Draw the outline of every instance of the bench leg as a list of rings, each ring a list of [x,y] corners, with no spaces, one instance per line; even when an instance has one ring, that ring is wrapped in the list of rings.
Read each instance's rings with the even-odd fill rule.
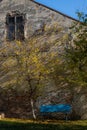
[[[65,116],[65,120],[68,121],[68,114],[66,112]]]

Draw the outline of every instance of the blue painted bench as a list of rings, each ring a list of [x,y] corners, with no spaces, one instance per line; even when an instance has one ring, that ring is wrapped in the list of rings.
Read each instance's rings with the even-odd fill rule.
[[[60,104],[56,105],[41,105],[40,108],[40,113],[47,113],[45,114],[49,113],[58,112],[66,114],[65,115],[65,119],[68,120],[68,114],[72,112],[72,106],[68,104]]]

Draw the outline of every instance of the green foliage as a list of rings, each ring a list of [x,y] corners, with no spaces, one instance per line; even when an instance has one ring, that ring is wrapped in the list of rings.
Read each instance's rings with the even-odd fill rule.
[[[65,48],[66,55],[65,56],[67,67],[69,71],[69,73],[71,76],[70,80],[73,82],[79,83],[79,84],[84,86],[85,85],[87,84],[87,15],[81,14],[83,13],[78,13],[78,16],[81,21],[82,22],[75,22],[71,28],[71,33],[73,38]]]
[[[1,66],[1,75],[3,78],[3,81],[1,81],[1,85],[5,87],[8,86],[24,86],[25,90],[27,87],[29,92],[30,92],[30,96],[31,96],[33,92],[33,98],[35,94],[34,90],[35,91],[39,89],[36,89],[42,86],[42,82],[47,80],[49,75],[53,70],[54,72],[54,67],[58,60],[56,57],[57,56],[55,52],[52,51],[42,52],[42,46],[44,47],[44,45],[42,45],[41,47],[40,42],[38,45],[38,42],[36,38],[32,38],[28,41],[23,43],[19,41],[17,41],[14,43],[7,43],[6,45],[2,45],[4,46],[1,51],[0,54]],[[5,75],[6,78],[4,78]]]

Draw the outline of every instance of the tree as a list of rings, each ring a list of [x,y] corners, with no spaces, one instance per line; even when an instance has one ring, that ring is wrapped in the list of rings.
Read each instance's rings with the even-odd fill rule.
[[[43,31],[39,33],[33,35],[29,40],[22,42],[18,41],[10,42],[3,43],[0,49],[0,86],[7,88],[23,88],[29,95],[29,101],[31,102],[32,114],[34,119],[36,119],[35,110],[34,105],[35,107],[35,101],[41,92],[42,92],[45,85],[49,80],[50,79],[54,80],[55,76],[54,75],[56,71],[56,67],[58,66],[58,63],[60,67],[61,66],[60,55],[58,55],[58,50],[63,47],[64,44],[67,40],[67,35],[64,34],[63,29],[60,25],[56,24],[48,26],[48,25],[44,27],[44,33]],[[58,71],[58,72],[60,76],[60,71]],[[57,79],[58,80],[59,76]],[[61,44],[62,42],[62,46]]]
[[[65,48],[65,61],[67,68],[69,76],[68,78],[70,82],[77,83],[81,85],[87,85],[87,15],[82,13],[78,13],[79,21],[74,23],[72,27],[70,28],[71,30],[72,38],[73,39],[69,40],[69,42]]]
[[[42,45],[38,43],[37,37],[32,37],[34,38],[30,38],[29,41],[23,42],[17,41],[13,43],[7,43],[2,46],[0,50],[0,65],[1,63],[0,72],[1,72],[0,75],[1,79],[0,80],[0,85],[3,87],[24,87],[25,90],[28,91],[30,99],[29,97],[29,99],[31,103],[32,112],[34,120],[35,119],[36,119],[35,111],[34,107],[34,103],[36,99],[39,94],[40,91],[45,84],[48,79],[49,76],[54,70],[55,65],[58,63],[57,52],[49,51],[44,50],[47,49],[46,44]],[[49,50],[51,46],[51,44],[50,43]]]

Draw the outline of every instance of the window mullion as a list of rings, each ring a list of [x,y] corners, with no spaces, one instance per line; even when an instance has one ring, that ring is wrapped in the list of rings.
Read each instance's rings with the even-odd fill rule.
[[[15,15],[15,41],[17,38],[17,17]]]

